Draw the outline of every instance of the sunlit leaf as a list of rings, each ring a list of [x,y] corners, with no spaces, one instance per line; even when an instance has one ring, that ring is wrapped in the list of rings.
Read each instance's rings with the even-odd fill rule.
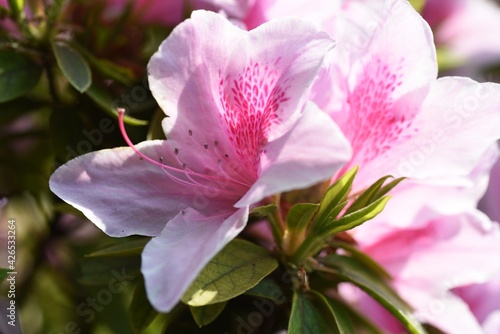
[[[67,44],[57,42],[53,42],[52,45],[53,51],[59,67],[66,78],[73,87],[81,93],[85,92],[90,86],[92,82],[92,75],[87,61],[75,50]]]
[[[306,234],[306,230],[313,217],[318,209],[318,205],[309,203],[300,203],[291,207],[286,218],[286,228],[283,243],[285,248],[292,251],[296,249],[297,245],[304,239]]]
[[[390,198],[390,196],[386,196],[381,198],[373,203],[359,210],[347,215],[341,217],[340,219],[329,222],[323,226],[316,233],[322,236],[333,235],[337,233],[349,230],[362,224],[367,221],[372,219],[378,215],[384,208],[386,204]]]
[[[347,172],[332,185],[327,189],[321,202],[319,208],[318,215],[323,215],[330,208],[335,206],[339,203],[346,197],[349,192],[355,177],[358,170],[357,166]]]
[[[294,296],[293,294],[292,308],[289,321],[288,332],[290,334],[312,334],[325,333],[327,327],[324,320],[316,306],[308,298],[304,292],[299,291],[295,291]]]
[[[346,211],[345,214],[351,213],[365,207],[373,202],[379,198],[377,196],[387,178],[388,180],[392,176],[386,176],[379,179],[374,183],[367,189],[360,194],[352,203]]]
[[[216,319],[224,309],[227,303],[227,302],[218,303],[199,307],[190,306],[190,310],[193,317],[198,326],[201,327],[208,325]]]
[[[256,245],[246,241],[236,239],[231,242],[209,262],[183,296],[182,301],[187,304],[193,306],[202,306],[217,303],[231,299],[243,293],[258,284],[261,280],[272,272],[278,266],[278,262],[270,255],[268,251]]]
[[[0,103],[12,100],[23,95],[33,89],[39,80],[42,72],[41,68],[37,65],[27,56],[11,50],[0,51]]]

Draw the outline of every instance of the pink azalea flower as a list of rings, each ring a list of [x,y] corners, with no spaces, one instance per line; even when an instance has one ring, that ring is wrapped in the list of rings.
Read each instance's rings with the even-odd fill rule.
[[[500,264],[497,260],[500,253],[500,228],[479,211],[471,211],[459,215],[442,217],[419,222],[417,227],[402,229],[393,229],[391,233],[371,244],[362,248],[383,266],[394,277],[394,285],[399,294],[416,309],[416,315],[423,321],[429,322],[447,333],[453,334],[466,333],[482,333],[481,326],[465,302],[452,292],[453,288],[471,284],[483,283],[491,279],[493,275],[500,272]],[[361,309],[378,323],[382,325],[391,333],[399,333],[402,329],[396,320],[366,296],[343,286],[343,291]]]
[[[488,282],[481,284],[473,284],[455,289],[454,292],[464,300],[472,311],[480,323],[485,334],[495,334],[500,333],[500,273]]]
[[[239,29],[217,14],[197,10],[190,19],[177,26],[148,64],[150,87],[157,101],[168,116],[162,123],[168,140],[145,141],[134,148],[119,148],[91,153],[73,160],[58,169],[50,179],[50,187],[57,195],[80,210],[108,235],[120,237],[135,234],[153,236],[143,252],[142,267],[148,295],[153,305],[160,311],[170,311],[208,261],[245,227],[250,207],[267,197],[280,192],[309,186],[330,177],[350,156],[350,148],[340,131],[331,120],[311,103],[306,104],[306,93],[321,64],[324,55],[333,45],[330,37],[307,22],[291,18],[273,21],[249,32]]]
[[[427,0],[422,12],[423,17],[429,22],[435,33],[436,43],[444,47],[450,51],[454,57],[464,62],[468,68],[472,65],[479,66],[494,63],[500,61],[500,35],[497,33],[500,28],[500,6],[491,0]]]
[[[500,223],[500,158],[493,167],[491,171],[491,175],[488,187],[484,196],[479,203],[479,208],[489,216],[493,220]]]

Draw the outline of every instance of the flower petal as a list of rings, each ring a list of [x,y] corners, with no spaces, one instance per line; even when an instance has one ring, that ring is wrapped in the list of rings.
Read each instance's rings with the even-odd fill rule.
[[[467,78],[447,77],[439,79],[432,85],[429,93],[422,105],[420,112],[414,121],[413,126],[415,130],[413,135],[401,142],[387,155],[373,163],[370,167],[374,174],[379,174],[388,169],[383,166],[394,166],[388,172],[394,175],[401,175],[419,179],[461,176],[466,176],[475,168],[482,155],[491,147],[500,136],[498,130],[500,126],[500,114],[497,110],[500,106],[500,85],[488,83],[478,83]]]
[[[58,196],[84,213],[88,218],[108,235],[120,237],[135,234],[153,236],[161,231],[169,219],[173,218],[181,210],[191,207],[201,210],[216,210],[221,207],[231,207],[234,202],[227,202],[223,196],[219,199],[210,197],[202,191],[194,186],[181,185],[172,178],[169,173],[159,167],[141,159],[133,150],[127,147],[118,148],[93,152],[72,160],[55,171],[50,180],[50,188]],[[138,149],[151,158],[159,160],[161,156],[166,164],[179,168],[182,176],[182,168],[176,160],[173,150],[166,141],[149,141],[137,145]]]
[[[337,126],[329,117],[312,103],[308,103],[302,116],[293,129],[280,138],[268,144],[261,162],[261,174],[259,178],[241,200],[234,206],[239,207],[252,204],[268,196],[281,192],[308,187],[332,177],[351,157],[351,150],[350,145]]]
[[[167,224],[161,233],[147,244],[142,255],[142,266],[141,270],[145,278],[146,288],[149,299],[154,307],[161,312],[169,312],[177,303],[187,289],[207,263],[230,241],[245,227],[248,218],[249,210],[246,206],[235,212],[226,212],[227,216],[220,216],[206,217],[193,210],[189,209],[179,214]]]
[[[260,151],[265,143],[279,137],[291,128],[300,115],[306,92],[317,72],[325,54],[333,45],[331,38],[312,24],[298,19],[286,18],[267,23],[249,32],[239,29],[220,15],[203,11],[194,11],[191,19],[184,22],[177,27],[152,58],[148,66],[151,91],[168,117],[163,123],[166,134],[188,148],[203,153],[205,146],[217,145],[222,154],[239,160],[241,166],[255,176]],[[210,165],[218,163],[216,158]]]

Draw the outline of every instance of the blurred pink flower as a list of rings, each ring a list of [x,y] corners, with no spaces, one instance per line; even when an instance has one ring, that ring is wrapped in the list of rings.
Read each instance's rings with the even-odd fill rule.
[[[500,29],[500,6],[492,0],[427,0],[422,12],[423,17],[428,21],[434,32],[437,45],[446,49],[450,52],[452,56],[463,62],[466,67],[491,64],[500,61],[500,34],[497,33]]]
[[[500,223],[500,158],[492,168],[491,173],[490,179],[488,187],[484,196],[479,203],[479,209],[486,213],[491,219],[495,221]]]
[[[217,14],[197,10],[190,19],[177,26],[148,64],[150,89],[167,116],[162,123],[168,141],[145,141],[133,149],[119,148],[91,153],[73,160],[58,169],[51,178],[50,187],[60,197],[80,210],[103,231],[112,236],[124,236],[135,234],[154,236],[143,252],[142,267],[149,299],[157,309],[165,312],[171,310],[186,289],[209,260],[245,227],[250,207],[268,196],[284,191],[306,187],[331,177],[350,157],[350,147],[340,131],[328,116],[311,104],[306,104],[306,92],[317,72],[325,54],[333,45],[330,37],[307,22],[291,18],[273,21],[250,32],[239,29]]]
[[[465,302],[452,292],[453,288],[471,284],[484,283],[500,272],[500,263],[497,259],[500,252],[500,230],[498,225],[492,222],[479,211],[472,210],[469,212],[452,216],[443,216],[428,220],[419,221],[415,226],[402,229],[395,228],[384,237],[361,247],[384,267],[394,278],[394,286],[401,296],[415,308],[417,316],[422,320],[430,323],[449,334],[472,333],[483,333],[480,324]],[[343,287],[342,292],[352,300],[355,304],[375,321],[386,328],[391,333],[400,333],[402,328],[398,322],[367,296],[349,287]]]
[[[486,283],[480,284],[473,284],[455,289],[454,292],[464,300],[472,311],[482,326],[484,334],[496,334],[500,333],[500,273]]]

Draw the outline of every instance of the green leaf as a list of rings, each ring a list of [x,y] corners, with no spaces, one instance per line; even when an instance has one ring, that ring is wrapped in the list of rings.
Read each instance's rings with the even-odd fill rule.
[[[86,255],[86,257],[110,257],[123,256],[140,255],[143,249],[147,242],[149,242],[150,238],[133,238],[135,239],[120,242],[107,246],[97,251],[90,254]]]
[[[378,180],[367,189],[360,194],[356,199],[349,207],[344,214],[346,215],[358,210],[372,203],[376,200],[382,196],[377,196],[384,183],[388,179],[392,176],[385,176]]]
[[[363,264],[366,268],[372,270],[373,273],[379,276],[384,279],[388,279],[388,280],[392,279],[391,275],[377,262],[368,255],[358,249],[354,246],[345,242],[339,241],[330,241],[330,246],[343,249],[350,253],[350,256],[355,259],[359,262]]]
[[[387,194],[388,192],[398,185],[398,184],[406,179],[406,177],[402,177],[393,180],[381,188],[377,194],[378,197],[380,197]]]
[[[16,20],[17,20],[22,16],[23,12],[24,4],[24,0],[8,0],[9,7],[12,14],[12,17]]]
[[[4,268],[0,268],[0,283],[1,283],[7,278],[9,271],[8,269]]]
[[[332,299],[326,297],[322,294],[315,291],[311,291],[314,297],[327,309],[329,314],[331,314],[337,327],[339,334],[353,334],[355,333],[352,321],[348,313],[339,303]]]
[[[299,291],[295,291],[293,296],[291,313],[289,321],[288,332],[290,334],[313,334],[326,333],[326,329],[327,327],[324,320],[316,306],[311,302],[303,292]]]
[[[371,296],[376,300],[392,314],[413,334],[419,334],[426,333],[422,326],[414,317],[411,309],[406,302],[402,300],[390,286],[366,268],[354,258],[334,254],[330,254],[322,260],[322,263],[332,268],[332,271],[324,270],[335,274],[344,280],[353,283]]]
[[[90,87],[92,80],[91,72],[88,64],[84,58],[75,50],[67,44],[53,42],[52,46],[57,63],[63,74],[72,86],[81,93],[85,92]]]
[[[135,289],[129,309],[129,319],[131,326],[135,333],[143,333],[149,326],[159,314],[150,304],[147,296],[143,279],[141,279]]]
[[[326,236],[331,235],[351,229],[362,224],[367,221],[372,219],[378,215],[384,208],[386,204],[390,198],[390,196],[386,196],[379,199],[373,203],[366,207],[350,214],[344,216],[337,220],[335,220],[321,227],[321,229],[316,233],[321,236]]]
[[[134,75],[133,71],[128,68],[118,65],[105,59],[98,58],[88,50],[75,42],[72,42],[71,45],[73,48],[83,55],[90,64],[94,68],[105,77],[115,80],[128,86],[132,84],[134,79]]]
[[[421,13],[421,12],[423,9],[427,0],[409,0],[410,3],[417,12]]]
[[[104,111],[108,114],[112,116],[116,119],[118,118],[118,113],[116,109],[117,101],[112,98],[106,91],[95,85],[91,85],[89,89],[85,93]],[[147,121],[134,118],[124,114],[124,122],[130,125],[141,126],[149,124]]]
[[[35,64],[29,57],[11,50],[0,51],[0,103],[12,100],[23,95],[33,89],[39,81],[42,71],[40,67]]]
[[[277,210],[277,206],[274,204],[268,204],[270,205],[261,206],[253,208],[250,213],[252,215],[256,215],[260,217],[265,217],[268,215],[273,213]]]
[[[190,310],[193,317],[195,321],[200,328],[209,324],[215,320],[222,312],[226,306],[227,302],[218,303],[199,307],[190,306]]]
[[[263,278],[257,285],[250,289],[245,292],[245,294],[257,297],[269,299],[278,302],[283,302],[284,298],[286,298],[284,293],[280,286],[272,279],[268,277]]]
[[[101,257],[85,257],[80,260],[80,268],[81,274],[78,281],[86,285],[107,285],[113,278],[122,280],[127,284],[140,276],[140,267],[141,259],[139,255],[134,256]]]
[[[231,242],[209,262],[183,296],[182,301],[187,304],[193,306],[202,306],[222,302],[233,298],[243,293],[258,284],[261,280],[272,272],[278,266],[278,262],[264,249],[256,245],[246,241],[236,239]]]
[[[327,189],[320,204],[317,216],[311,227],[312,233],[321,228],[325,222],[332,221],[342,209],[339,210],[339,206],[346,200],[358,169],[357,165],[346,173]]]
[[[284,236],[283,244],[284,249],[288,250],[292,253],[297,247],[304,239],[306,235],[306,230],[310,223],[312,218],[318,210],[318,205],[309,203],[299,203],[291,207],[286,218],[286,228]]]
[[[355,325],[356,329],[363,329],[362,333],[371,334],[386,334],[384,330],[380,328],[375,324],[368,318],[357,310],[353,308],[350,304],[344,302],[344,301],[337,299],[328,298],[330,302],[334,302],[345,311],[352,320],[353,324]]]

